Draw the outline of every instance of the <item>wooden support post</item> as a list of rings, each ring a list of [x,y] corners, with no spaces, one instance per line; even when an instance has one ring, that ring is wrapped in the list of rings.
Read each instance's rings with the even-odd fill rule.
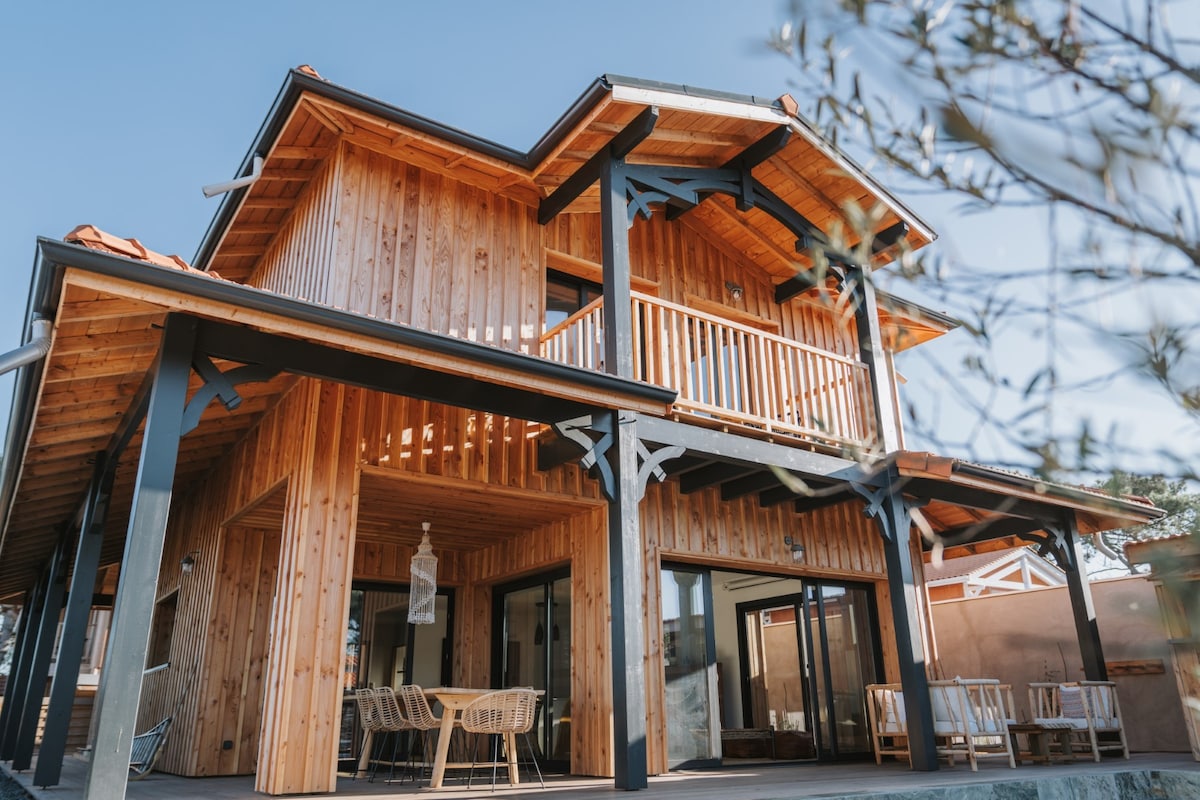
[[[47,590],[44,604],[37,629],[36,638],[18,724],[15,745],[12,754],[12,769],[18,771],[28,769],[31,764],[50,665],[58,632],[58,623],[66,588],[66,555],[70,548],[71,532],[69,528],[63,528],[49,567]]]
[[[85,644],[103,536],[104,525],[113,475],[104,453],[100,451],[97,455],[85,506],[68,597],[55,673],[52,681],[49,702],[33,784],[42,788],[59,784],[71,715],[75,700],[79,669]]]
[[[1074,621],[1086,680],[1104,681],[1109,679],[1101,642],[1094,604],[1085,570],[1085,558],[1073,513],[1066,513],[1062,522],[1062,535],[1059,546],[1062,554],[1057,561],[1066,574]]]
[[[867,366],[877,429],[877,440],[884,453],[899,451],[901,445],[890,372],[880,330],[876,295],[869,270],[857,265],[851,265],[848,270],[847,282],[854,296],[854,305],[860,357]]]
[[[642,588],[645,573],[644,550],[640,528],[636,422],[635,414],[627,412],[610,412],[614,441],[607,454],[614,477],[608,515],[611,628],[613,673],[615,786],[620,789],[633,790],[647,788],[647,775],[645,644],[645,605]]]
[[[608,373],[624,378],[634,379],[632,304],[630,282],[631,269],[628,236],[629,221],[627,210],[628,202],[623,159],[611,158],[601,167],[600,184],[602,252],[604,306],[603,311],[605,369]]]
[[[16,745],[17,734],[31,667],[36,636],[40,622],[48,585],[48,572],[44,570],[36,583],[25,595],[20,618],[20,624],[5,692],[5,701],[0,712],[0,760],[11,761]]]
[[[84,796],[92,800],[124,800],[136,722],[172,492],[196,329],[195,319],[171,313],[166,319],[148,408],[117,594],[114,603],[112,628],[94,709],[97,718],[94,748],[85,783]]]
[[[853,483],[856,491],[867,499],[866,513],[875,519],[884,540],[885,562],[904,700],[912,768],[919,771],[934,771],[938,769],[931,702],[917,600],[917,590],[910,547],[911,535],[911,508],[899,489],[899,477],[893,465],[881,476],[882,486],[874,489]]]

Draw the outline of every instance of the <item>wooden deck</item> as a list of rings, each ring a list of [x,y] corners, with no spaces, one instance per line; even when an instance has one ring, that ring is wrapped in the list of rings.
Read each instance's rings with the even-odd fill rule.
[[[1098,764],[1082,761],[1067,765],[1026,765],[1013,770],[1004,765],[985,762],[975,774],[963,764],[931,773],[914,772],[899,763],[795,766],[760,762],[715,770],[675,772],[650,779],[649,788],[633,795],[614,789],[611,779],[548,778],[545,790],[525,785],[510,790],[501,783],[493,794],[487,780],[477,781],[469,790],[463,782],[451,778],[442,790],[415,788],[409,783],[390,785],[338,777],[336,797],[353,798],[440,796],[463,799],[494,796],[547,797],[587,800],[620,795],[645,800],[759,800],[815,797],[828,798],[887,796],[888,800],[928,798],[942,800],[966,800],[981,796],[982,787],[1004,784],[1004,789],[986,796],[1035,799],[1040,796],[1152,796],[1168,799],[1200,796],[1200,765],[1185,754],[1135,754],[1130,760],[1106,759]],[[182,778],[156,773],[129,785],[126,797],[136,800],[168,797],[184,800],[250,800],[263,796],[253,791],[253,777]],[[60,786],[42,790],[29,787],[32,771],[13,776],[38,800],[82,800],[86,762],[68,757]]]

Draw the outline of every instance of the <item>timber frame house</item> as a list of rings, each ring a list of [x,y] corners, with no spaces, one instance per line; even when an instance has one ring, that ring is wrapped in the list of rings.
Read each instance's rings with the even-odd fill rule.
[[[256,774],[256,790],[273,795],[332,791],[355,729],[347,689],[391,680],[466,686],[538,685],[548,690],[537,732],[543,756],[574,774],[612,776],[617,787],[634,790],[675,765],[720,759],[720,728],[767,728],[747,638],[785,618],[815,676],[783,717],[813,734],[820,758],[851,756],[862,743],[841,737],[862,712],[864,683],[903,682],[915,769],[936,769],[926,672],[927,624],[915,514],[953,544],[1006,538],[1036,542],[1066,571],[1088,679],[1106,677],[1080,551],[1080,535],[1155,518],[1155,507],[904,448],[892,354],[947,332],[954,321],[875,290],[868,273],[934,240],[927,226],[796,115],[791,97],[772,101],[610,76],[597,80],[529,153],[507,149],[341,87],[304,68],[290,72],[190,266],[92,230],[38,243],[26,323],[53,322],[47,355],[20,370],[0,478],[0,597],[24,609],[0,724],[0,759],[29,768],[58,619],[65,618],[34,784],[57,784],[81,641],[92,604],[115,609],[96,707],[88,797],[123,797],[131,736],[170,715],[175,721],[159,769],[187,776]],[[407,597],[408,564],[426,520],[439,561],[438,627],[384,624]],[[848,623],[861,651],[850,674],[824,652]],[[846,208],[876,209],[872,235],[860,242],[848,217]],[[119,573],[115,594],[96,593],[99,579]]]

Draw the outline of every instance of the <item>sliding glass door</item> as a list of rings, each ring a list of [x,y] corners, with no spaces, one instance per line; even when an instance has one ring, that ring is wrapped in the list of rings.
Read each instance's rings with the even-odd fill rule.
[[[665,675],[668,764],[671,768],[715,763],[717,759],[720,726],[717,697],[717,678],[710,583],[707,571],[677,567],[663,568],[661,573],[663,646]]]
[[[545,691],[538,708],[538,719],[530,735],[539,762],[547,764],[550,769],[565,771],[569,768],[571,732],[571,582],[568,573],[556,574],[497,588],[495,619],[496,643],[493,656],[493,673],[500,688],[526,686]]]

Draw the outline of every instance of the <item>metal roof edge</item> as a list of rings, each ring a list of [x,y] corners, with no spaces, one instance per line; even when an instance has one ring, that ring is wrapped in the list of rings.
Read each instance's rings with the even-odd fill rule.
[[[957,459],[953,459],[952,471],[1009,485],[1052,497],[1094,507],[1100,510],[1119,510],[1151,520],[1158,519],[1165,515],[1165,511],[1149,503],[1119,497],[1065,484],[1052,482],[1035,477],[1022,475],[998,468]]]
[[[37,394],[35,390],[40,382],[46,360],[42,358],[19,369],[15,379],[3,453],[3,461],[0,465],[0,553],[7,539],[8,525],[23,460],[19,457],[27,445],[32,424],[34,407]],[[25,318],[23,342],[28,341],[31,331],[31,322],[37,316],[52,318],[54,309],[51,305],[47,312],[45,300],[56,292],[53,272],[46,265],[39,238],[35,252],[35,267],[31,278]]]
[[[937,311],[914,301],[909,300],[883,290],[876,290],[877,300],[886,308],[889,303],[899,310],[922,319],[928,320],[949,330],[955,329],[962,326],[964,322],[942,312]]]

